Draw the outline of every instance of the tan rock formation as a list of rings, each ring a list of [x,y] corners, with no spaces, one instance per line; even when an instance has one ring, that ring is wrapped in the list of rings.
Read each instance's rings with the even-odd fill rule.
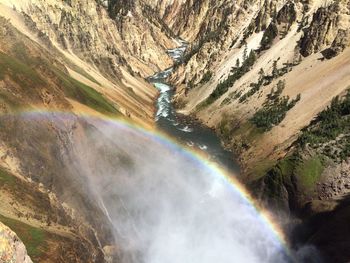
[[[243,162],[253,163],[269,156],[273,159],[277,158],[293,141],[299,130],[308,125],[318,112],[326,107],[334,96],[341,94],[347,89],[349,80],[345,77],[349,70],[349,66],[346,54],[349,46],[346,28],[350,19],[348,7],[345,2],[327,1],[314,1],[307,3],[296,1],[237,1],[231,4],[224,1],[216,1],[212,9],[206,1],[200,1],[196,10],[211,13],[201,19],[199,36],[188,53],[185,66],[180,66],[172,81],[179,87],[176,99],[180,105],[185,105],[180,111],[187,114],[194,114],[209,126],[218,130],[226,117],[232,122],[232,133],[229,139],[231,145],[242,140],[234,135],[235,127],[240,127],[261,107],[269,93],[279,80],[286,80],[286,87],[283,94],[293,98],[300,93],[302,99],[287,115],[284,121],[265,134],[250,143],[250,147],[243,155]],[[230,74],[231,70],[236,67],[238,60],[241,66],[245,51],[248,55],[251,50],[255,50],[257,60],[248,72],[238,79],[219,98],[209,105],[202,107],[201,105]],[[263,86],[243,103],[238,100],[245,94],[248,94],[259,78],[259,72],[263,71],[266,76],[272,73],[274,62],[281,69],[293,64],[288,71],[270,83]],[[214,76],[206,83],[201,82],[204,75],[209,72]],[[334,60],[323,60],[328,52],[338,55]],[[182,35],[191,39],[184,29]],[[263,41],[269,44],[262,50]],[[187,27],[190,32],[195,32],[191,28],[192,24]],[[302,61],[300,54],[308,57]],[[271,31],[274,26],[277,33]],[[201,17],[196,13],[195,18]],[[319,94],[314,96],[309,94]]]
[[[26,249],[24,245],[14,232],[13,232],[7,227],[0,222],[0,261],[4,263],[32,263],[32,261],[28,255]]]

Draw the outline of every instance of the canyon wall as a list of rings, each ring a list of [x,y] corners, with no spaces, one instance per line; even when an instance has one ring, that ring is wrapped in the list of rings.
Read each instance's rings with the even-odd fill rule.
[[[312,225],[309,235],[305,235],[305,240],[313,240],[328,257],[340,262],[348,259],[348,253],[344,252],[335,254],[336,249],[348,243],[341,220],[348,218],[346,199],[348,192],[347,184],[349,157],[347,138],[349,134],[348,107],[349,71],[349,33],[350,11],[348,1],[265,1],[203,1],[185,2],[189,6],[181,10],[189,18],[177,21],[178,34],[191,41],[190,48],[171,79],[177,89],[176,102],[179,112],[192,115],[217,131],[226,147],[238,154],[242,167],[242,181],[249,185],[256,196],[278,211],[285,211],[311,222],[308,226]],[[333,224],[335,237],[332,245],[327,245],[326,231],[332,231],[321,220],[339,220]]]
[[[175,47],[177,35],[191,43],[181,63],[177,63],[171,80],[176,88],[175,102],[180,113],[194,116],[217,132],[226,146],[238,155],[242,166],[242,179],[267,206],[304,220],[302,242],[314,244],[335,262],[343,262],[350,259],[346,248],[348,243],[346,227],[349,217],[347,197],[349,193],[349,96],[350,68],[349,29],[350,9],[348,1],[310,0],[283,1],[279,0],[250,1],[174,0],[161,1],[151,0],[82,0],[0,0],[0,109],[1,113],[0,156],[1,197],[7,202],[0,203],[0,220],[14,230],[24,243],[32,259],[37,261],[46,258],[48,262],[110,262],[121,259],[105,213],[93,196],[86,199],[85,187],[74,193],[84,180],[78,169],[68,169],[73,153],[88,154],[76,149],[77,141],[83,143],[93,127],[79,118],[81,114],[116,118],[153,128],[156,91],[144,78],[171,66],[172,62],[165,50]],[[28,113],[49,111],[75,113],[57,125],[44,118],[39,122],[28,122]],[[90,145],[96,150],[112,156],[111,145]]]
[[[171,30],[165,27],[157,13],[142,2],[130,5],[130,9],[124,10],[105,1],[50,1],[0,0],[0,116],[1,120],[0,159],[0,220],[14,231],[24,243],[32,260],[36,262],[114,262],[120,259],[109,221],[98,200],[92,195],[82,171],[73,165],[77,153],[85,155],[76,148],[88,137],[93,126],[78,117],[82,115],[113,118],[150,128],[154,127],[155,100],[158,92],[145,78],[171,65],[172,61],[165,50],[176,46]],[[111,152],[108,156],[118,153],[116,149],[112,150],[106,146],[88,145],[105,155],[107,150]],[[49,112],[55,112],[51,119],[47,119]],[[55,120],[55,114],[62,116]]]

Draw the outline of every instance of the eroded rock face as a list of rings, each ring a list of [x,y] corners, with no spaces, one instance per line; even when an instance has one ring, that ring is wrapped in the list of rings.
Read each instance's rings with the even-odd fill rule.
[[[338,55],[345,50],[346,47],[350,46],[350,30],[348,29],[339,29],[335,39],[334,40],[330,48],[324,51],[324,56],[329,59]]]
[[[277,0],[255,1],[214,1],[205,1],[185,2],[186,7],[178,14],[183,14],[189,18],[175,22],[182,36],[196,39],[189,48],[185,57],[185,62],[172,77],[177,89],[176,101],[183,106],[182,111],[195,114],[206,123],[217,130],[221,130],[221,124],[227,121],[238,122],[237,127],[242,125],[241,121],[246,122],[263,103],[268,92],[266,86],[276,85],[278,81],[288,77],[295,67],[303,61],[303,56],[320,56],[320,60],[310,62],[301,69],[299,76],[316,65],[321,67],[320,61],[327,57],[327,49],[332,57],[337,56],[349,46],[347,31],[350,17],[348,4],[344,1],[281,1]],[[205,106],[205,101],[216,91],[220,83],[224,82],[237,65],[242,65],[244,54],[249,55],[250,50],[255,50],[257,61],[239,80],[235,79],[235,84],[229,86],[217,100]],[[254,88],[259,79],[261,74],[271,75],[274,65],[285,72],[270,84],[264,85],[254,94]],[[283,144],[278,148],[282,149],[293,140],[285,137],[289,130],[287,126],[277,130],[274,136],[280,138],[284,137]],[[302,84],[294,85],[295,76],[287,81],[288,95],[297,96],[296,92]],[[262,156],[264,151],[252,149],[243,160],[251,160],[258,155]],[[321,103],[322,107],[330,102],[332,96],[338,95],[340,90],[335,88],[336,92]],[[306,126],[317,113],[313,112],[299,128]],[[271,144],[271,155],[276,153],[272,146],[276,141],[271,137],[265,146]],[[206,74],[212,75],[211,80],[206,83],[201,82]],[[242,138],[238,137],[231,140],[232,145],[239,144]],[[241,97],[246,95],[251,97],[251,101],[246,101]],[[320,74],[315,73],[314,78],[320,78]],[[341,63],[340,58],[337,66],[342,67]],[[225,114],[233,117],[224,118]],[[312,88],[320,87],[319,83]],[[233,124],[232,133],[236,129]],[[345,85],[339,84],[339,89]],[[289,134],[294,136],[296,131]],[[321,91],[327,92],[325,88]]]
[[[281,23],[285,23],[286,24],[291,25],[296,21],[297,15],[295,8],[295,4],[293,2],[289,2],[281,8],[277,15],[276,19],[279,24]]]
[[[108,3],[108,8],[110,13],[114,18],[121,15],[124,16],[128,14],[130,12],[135,8],[135,3],[134,1],[126,0],[110,0]]]
[[[333,4],[328,7],[320,7],[317,11],[313,16],[312,21],[309,27],[305,29],[304,34],[300,42],[300,53],[304,56],[308,56],[323,49],[326,46],[331,44],[334,39],[336,34],[339,27],[339,14],[340,8],[338,4]]]
[[[17,237],[17,235],[6,226],[0,222],[0,261],[4,263],[32,263],[32,261],[28,255],[25,247],[21,240]]]
[[[49,71],[59,64],[65,73],[108,98],[121,114],[128,118],[147,125],[153,125],[154,101],[158,91],[143,79],[155,73],[155,72],[169,67],[172,62],[165,50],[176,45],[169,35],[162,31],[162,24],[154,22],[154,17],[149,15],[137,2],[125,16],[121,11],[113,20],[108,11],[108,2],[94,0],[80,1],[74,0],[68,1],[38,0],[32,1],[0,0],[0,15],[7,19],[7,23],[12,25],[23,36],[16,39],[11,37],[11,42],[8,35],[2,40],[9,43],[2,46],[3,53],[10,53],[11,45],[19,46],[18,41],[26,42],[30,40],[29,55],[37,58],[49,53],[49,63],[43,62],[41,64],[53,64],[53,67],[42,66],[35,67],[35,71],[44,71],[43,78],[47,77]],[[54,89],[52,83],[42,92],[44,99],[45,106],[56,104],[57,100],[53,93]],[[48,77],[58,81],[57,75],[51,72]],[[25,63],[29,61],[23,61],[24,55],[19,59]],[[28,51],[22,47],[22,53]]]
[[[317,184],[317,191],[319,195],[319,200],[330,200],[339,199],[350,194],[350,160],[347,162],[343,162],[340,164],[335,165],[331,167],[328,167],[324,173],[324,181]]]
[[[142,15],[141,9],[140,5],[131,1],[119,1],[109,2],[108,11],[103,4],[98,4],[95,0],[83,1],[73,1],[57,4],[57,1],[47,1],[37,0],[20,7],[22,12],[26,15],[27,23],[31,24],[32,28],[38,31],[42,37],[47,37],[53,42],[57,42],[63,49],[71,50],[82,59],[115,77],[121,77],[118,73],[120,67],[129,68],[134,72],[141,74],[144,78],[161,69],[163,69],[171,65],[171,61],[165,50],[175,44],[166,35],[162,33],[160,28],[148,22],[147,18]],[[110,19],[109,14],[114,20]]]

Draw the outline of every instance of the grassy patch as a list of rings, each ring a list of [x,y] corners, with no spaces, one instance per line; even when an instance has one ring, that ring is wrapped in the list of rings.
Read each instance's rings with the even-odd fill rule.
[[[317,155],[310,157],[306,159],[301,158],[298,154],[293,154],[279,161],[276,165],[269,163],[265,166],[258,169],[261,173],[260,174],[264,173],[271,177],[275,177],[282,178],[284,183],[288,183],[293,176],[297,178],[298,184],[304,191],[309,192],[313,190],[316,184],[319,180],[324,170],[324,166],[322,157]],[[270,164],[270,170],[266,170],[265,168],[269,168]]]
[[[295,158],[289,157],[284,159],[283,159],[278,163],[278,167],[282,174],[285,175],[291,176],[295,167],[296,163],[297,163]]]
[[[296,173],[300,182],[301,186],[305,188],[305,190],[312,190],[319,179],[324,169],[324,168],[321,157],[317,156],[312,157],[312,158],[302,161],[299,165],[296,170]]]
[[[80,67],[71,62],[69,59],[64,58],[65,61],[69,67],[73,70],[86,78],[96,84],[101,85],[99,82],[83,69]]]
[[[22,241],[26,247],[28,254],[34,262],[39,262],[40,255],[47,250],[47,244],[45,241],[46,236],[46,232],[40,228],[36,228],[16,220],[0,215],[0,221],[10,228],[10,229],[14,231]]]
[[[266,159],[268,160],[265,160],[254,164],[254,166],[251,171],[250,174],[254,177],[251,179],[258,179],[263,177],[276,163],[275,161]]]
[[[239,128],[234,131],[233,135],[234,137],[239,136],[240,136],[244,137],[246,141],[251,142],[258,139],[263,133],[264,132],[260,129],[256,127],[251,123],[250,122],[246,122],[242,124],[241,124]]]
[[[46,85],[44,81],[36,71],[26,64],[15,58],[7,55],[1,52],[0,53],[0,79],[4,79],[5,75],[10,75],[13,80],[23,88],[32,89],[37,86]]]
[[[3,168],[0,167],[0,189],[1,193],[6,193],[16,202],[20,203],[24,205],[35,214],[35,218],[39,220],[45,220],[48,215],[52,213],[52,209],[49,198],[47,194],[40,191],[33,185],[25,181],[20,179]]]
[[[46,65],[49,72],[57,77],[60,85],[67,96],[78,101],[83,104],[105,114],[117,115],[120,113],[111,102],[106,99],[103,95],[92,88],[76,80],[61,70],[50,65],[46,61],[41,59],[38,57],[32,57],[27,51],[23,43],[18,43],[13,49],[14,55],[10,56],[0,51],[0,80],[5,78],[5,76],[9,76],[12,80],[18,84],[29,97],[36,93],[32,91],[40,87],[45,87],[49,85],[40,75],[34,67],[39,66]],[[75,70],[97,84],[97,81],[92,78],[87,73],[75,68]],[[8,102],[6,95],[1,93],[0,98]]]
[[[2,169],[0,169],[0,183],[1,185],[5,185],[5,184],[10,186],[14,186],[14,185],[16,182],[16,180],[14,176],[10,174],[6,171]]]
[[[54,70],[60,81],[62,85],[67,96],[80,102],[85,105],[90,107],[102,113],[108,114],[119,115],[120,113],[114,106],[111,102],[106,99],[103,95],[92,88],[84,84],[65,74],[61,71],[55,68]]]

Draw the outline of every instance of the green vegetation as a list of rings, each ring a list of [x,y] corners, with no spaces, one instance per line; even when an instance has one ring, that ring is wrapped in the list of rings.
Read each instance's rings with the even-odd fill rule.
[[[251,172],[252,179],[257,179],[261,178],[266,175],[269,170],[275,165],[276,165],[276,161],[266,159],[262,161],[260,161],[254,164],[254,168],[253,166]],[[255,130],[257,130],[256,127]]]
[[[304,146],[308,143],[315,145],[315,144],[328,142],[328,141],[336,139],[340,134],[347,133],[350,131],[350,123],[348,118],[347,118],[350,113],[350,90],[343,100],[342,100],[337,97],[333,99],[330,106],[319,114],[312,124],[317,124],[315,128],[311,129],[304,130],[303,134],[298,141]]]
[[[236,81],[249,71],[254,64],[256,60],[256,56],[255,51],[251,50],[250,54],[245,59],[240,67],[234,67],[231,72],[227,79],[222,82],[218,84],[214,91],[211,94],[201,106],[202,107],[204,107],[211,104],[219,98],[228,91],[229,88],[233,86]]]
[[[321,112],[309,126],[303,130],[296,143],[294,153],[288,157],[281,160],[272,168],[267,173],[263,180],[267,186],[265,190],[269,197],[275,198],[279,196],[278,190],[285,186],[295,188],[311,194],[320,178],[329,161],[343,161],[350,157],[350,90],[343,98],[335,97],[328,108]],[[311,147],[307,152],[303,151],[306,146]],[[291,184],[292,178],[297,179]],[[271,99],[273,99],[275,94],[271,94]]]
[[[0,169],[0,184],[2,185],[6,185],[13,186],[16,182],[15,178],[14,176],[10,174],[6,171],[2,169]]]
[[[232,100],[236,100],[236,99],[240,98],[240,97],[242,93],[242,91],[234,90],[236,91],[231,92],[222,102],[220,105],[221,106],[228,105]]]
[[[212,79],[213,75],[213,74],[209,69],[203,76],[203,77],[200,82],[201,85],[202,83],[202,85],[208,82]]]
[[[286,74],[292,70],[292,68],[295,64],[289,62],[285,63],[284,64],[282,68],[278,68],[277,65],[277,61],[276,59],[273,63],[273,67],[271,75],[265,75],[265,71],[261,68],[259,72],[259,79],[257,83],[251,83],[250,85],[251,89],[243,95],[240,97],[239,102],[242,103],[246,101],[247,101],[247,99],[255,94],[260,90],[262,86],[266,86],[272,83],[273,80],[282,76]]]
[[[267,162],[266,168],[271,165],[269,169],[262,174],[262,179],[265,185],[265,195],[276,202],[281,202],[280,204],[284,207],[286,189],[292,189],[294,188],[301,189],[307,193],[312,193],[324,170],[324,161],[322,157],[317,155],[312,157],[303,158],[296,152],[281,160],[277,164],[273,165],[271,162]]]
[[[262,108],[256,112],[250,120],[258,128],[262,129],[263,131],[267,131],[272,130],[273,126],[277,125],[282,122],[285,117],[287,112],[296,105],[296,104],[301,98],[300,94],[294,99],[290,101],[290,98],[287,96],[280,97],[285,87],[285,82],[279,81],[277,85],[277,90],[272,90],[270,94],[268,94],[267,99]]]
[[[47,244],[45,241],[46,235],[45,231],[39,228],[36,228],[16,220],[0,215],[0,221],[10,228],[10,229],[14,231],[22,241],[26,247],[28,254],[33,260],[35,262],[40,260],[38,260],[42,252],[47,251]]]
[[[331,157],[339,158],[343,160],[350,156],[350,144],[349,140],[350,128],[350,89],[344,98],[335,97],[332,101],[330,106],[319,114],[313,122],[312,122],[310,127],[303,130],[303,132],[298,141],[301,146],[304,147],[308,145],[315,148],[320,147],[325,144],[329,144],[323,147],[323,153],[328,156]],[[332,152],[331,148],[338,149]]]
[[[273,200],[278,203],[283,207],[283,201],[279,200],[283,198],[284,185],[287,178],[280,169],[279,165],[275,165],[271,170],[265,171],[262,168],[263,175],[267,173],[267,174],[263,179],[266,186],[264,190],[264,196],[265,196],[271,200]]]
[[[100,112],[108,114],[119,114],[118,110],[101,94],[92,88],[76,80],[56,67],[49,66],[45,60],[39,57],[30,57],[25,46],[22,42],[18,42],[13,49],[15,56],[10,56],[0,51],[0,80],[8,76],[22,88],[24,92],[28,93],[28,98],[35,96],[39,91],[35,92],[32,91],[36,89],[40,89],[49,85],[38,72],[35,68],[38,67],[45,67],[44,73],[50,74],[50,77],[54,76],[58,78],[58,85],[62,87],[67,96],[80,102]],[[2,91],[0,95],[0,100],[6,101],[6,103],[15,106],[20,106],[13,100],[13,96]]]
[[[66,64],[67,62],[68,67],[69,67],[73,70],[86,78],[92,82],[98,85],[102,85],[99,82],[83,69],[70,61],[69,59],[65,58],[64,57]]]
[[[223,140],[227,141],[229,140],[232,133],[233,128],[232,121],[229,117],[228,115],[224,115],[219,125],[219,131],[220,135]]]
[[[44,214],[50,213],[50,209],[51,209],[49,197],[46,194],[39,191],[30,184],[20,179],[5,169],[0,167],[0,189],[3,193],[7,193],[11,196],[15,197],[17,202],[24,204],[35,213],[37,219],[41,219],[45,218]],[[18,216],[24,216],[21,212]]]
[[[267,29],[266,29],[264,33],[260,44],[260,49],[258,50],[262,51],[270,48],[272,44],[274,39],[277,37],[278,33],[278,29],[274,22],[271,22]]]
[[[234,144],[233,147],[236,153],[239,153],[250,148],[250,144],[257,140],[263,134],[260,129],[256,128],[252,123],[248,122],[240,123],[233,115],[229,115],[225,114],[222,119],[218,126],[218,132],[221,139],[225,142]],[[234,140],[231,139],[234,138]]]
[[[321,159],[319,156],[315,156],[309,159],[305,160],[304,160],[298,165],[296,169],[296,173],[298,176],[299,181],[302,187],[309,190],[314,188],[315,185],[319,179],[324,169],[324,167]]]
[[[45,83],[44,81],[36,71],[26,64],[17,59],[2,52],[0,52],[0,79],[4,79],[7,74],[11,76],[12,79],[22,87],[30,90],[35,87],[44,85]]]
[[[60,82],[64,89],[66,95],[71,98],[76,100],[100,112],[108,114],[119,114],[119,112],[103,95],[92,88],[78,81],[59,70],[54,68],[54,71],[59,78]]]

